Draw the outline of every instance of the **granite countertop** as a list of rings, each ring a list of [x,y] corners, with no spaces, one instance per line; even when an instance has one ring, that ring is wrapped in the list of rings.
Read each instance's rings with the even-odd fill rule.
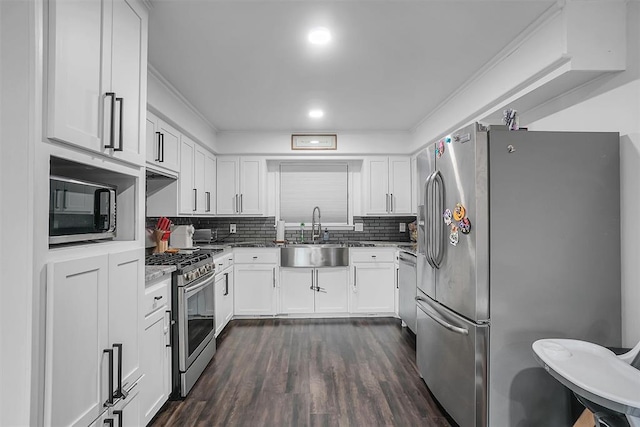
[[[145,266],[145,282],[149,282],[162,277],[176,270],[176,266],[171,265],[169,266]]]
[[[348,241],[342,242],[330,241],[329,244],[343,244],[349,247],[365,247],[369,246],[376,247],[393,247],[398,248],[410,253],[415,254],[417,253],[417,243],[410,241],[395,242],[389,241]],[[282,245],[271,242],[258,242],[244,241],[246,242],[229,243],[227,247],[242,248],[262,248],[266,247],[270,248],[287,246],[287,244]],[[299,244],[301,243],[289,242],[291,244]],[[311,242],[306,242],[302,244],[311,244]],[[320,242],[321,245],[324,242]]]

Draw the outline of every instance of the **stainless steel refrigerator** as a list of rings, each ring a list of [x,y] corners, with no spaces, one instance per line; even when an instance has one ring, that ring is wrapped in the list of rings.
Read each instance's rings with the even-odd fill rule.
[[[502,126],[486,128],[478,124],[472,124],[429,146],[418,157],[418,171],[421,185],[418,223],[417,362],[421,376],[437,400],[460,426],[572,426],[569,393],[536,363],[530,345],[539,338],[562,337],[581,339],[607,346],[619,346],[621,339],[619,137],[617,133],[545,132],[511,131]]]

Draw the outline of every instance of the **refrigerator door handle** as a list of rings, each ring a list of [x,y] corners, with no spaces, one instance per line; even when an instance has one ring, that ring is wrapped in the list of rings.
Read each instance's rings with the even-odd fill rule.
[[[443,223],[437,214],[443,212],[444,202],[444,184],[442,174],[438,170],[434,175],[433,181],[435,206],[434,207],[434,211],[436,214],[435,228],[434,232],[436,241],[434,247],[435,247],[433,259],[436,268],[440,268],[444,255],[444,230]]]
[[[426,259],[428,263],[432,268],[436,268],[434,257],[433,255],[432,238],[434,222],[433,215],[434,210],[432,197],[433,189],[433,180],[435,176],[435,171],[426,179],[425,186],[425,207],[424,205],[425,213],[425,243],[424,241]]]
[[[428,303],[428,301],[422,297],[416,296],[415,298],[417,307],[424,313],[433,320],[440,325],[452,332],[463,335],[469,335],[469,330],[464,328],[452,325],[449,323],[438,317],[429,311],[424,308],[421,302],[425,302]]]

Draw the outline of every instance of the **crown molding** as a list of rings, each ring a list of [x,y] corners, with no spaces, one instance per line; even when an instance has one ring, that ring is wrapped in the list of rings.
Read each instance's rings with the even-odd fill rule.
[[[183,94],[167,79],[149,62],[148,65],[148,73],[158,80],[165,89],[179,100],[195,115],[205,123],[216,133],[220,132],[219,131],[208,118],[205,117]]]

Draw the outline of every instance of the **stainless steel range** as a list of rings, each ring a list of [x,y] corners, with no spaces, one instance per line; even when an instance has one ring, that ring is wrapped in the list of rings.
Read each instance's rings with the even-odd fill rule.
[[[174,265],[178,268],[172,275],[172,313],[173,327],[172,332],[173,396],[185,397],[189,392],[213,356],[216,350],[214,335],[215,329],[214,279],[215,267],[212,253],[176,254],[161,253],[148,256],[145,260],[145,265]]]

